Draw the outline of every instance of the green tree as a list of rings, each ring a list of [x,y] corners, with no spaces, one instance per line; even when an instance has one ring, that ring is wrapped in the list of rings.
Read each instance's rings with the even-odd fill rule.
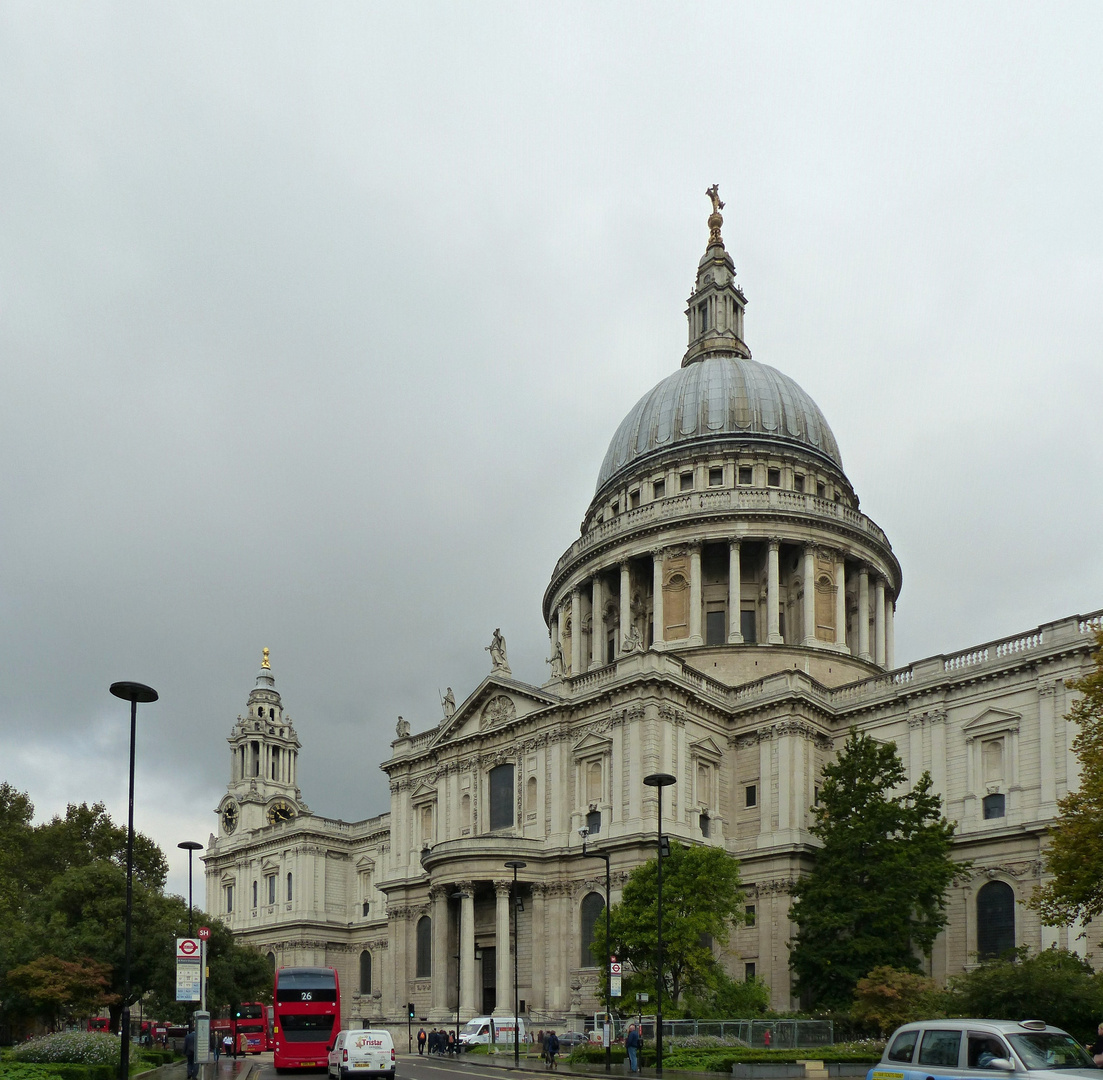
[[[931,777],[925,772],[913,789],[894,795],[906,782],[906,773],[893,743],[882,744],[853,728],[836,761],[826,767],[811,832],[823,842],[812,871],[796,883],[790,917],[798,928],[790,959],[798,990],[810,1006],[845,1009],[850,1005],[858,980],[878,966],[919,972],[917,953],[929,955],[935,939],[946,923],[946,889],[968,864],[955,864],[949,857],[954,826],[942,817],[940,797],[931,791]]]
[[[874,969],[857,983],[851,1015],[856,1019],[876,1025],[882,1034],[886,1035],[902,1024],[923,1018],[932,1018],[944,1015],[944,994],[933,980],[910,971],[899,970],[888,966],[882,966]]]
[[[693,993],[697,998],[714,994],[724,975],[711,946],[724,946],[729,939],[731,927],[743,918],[743,893],[740,887],[738,862],[719,847],[685,845],[672,841],[663,866],[663,953],[664,999],[675,1013],[684,994]],[[655,993],[657,969],[657,859],[652,859],[633,870],[624,888],[621,901],[610,910],[612,947],[606,943],[604,918],[598,919],[592,950],[600,968],[600,994],[605,992],[605,956],[616,955],[634,970],[624,983],[625,999],[632,997],[637,990]]]
[[[1067,794],[1058,802],[1059,818],[1051,832],[1051,840],[1044,854],[1045,870],[1052,878],[1036,891],[1030,903],[1039,910],[1044,922],[1050,925],[1070,924],[1078,919],[1086,923],[1103,912],[1103,632],[1096,632],[1095,669],[1084,677],[1069,684],[1070,688],[1082,694],[1067,715],[1080,728],[1072,746],[1080,764],[1080,781],[1078,789]]]
[[[56,1026],[66,1017],[80,1017],[90,1015],[103,1006],[114,1002],[109,987],[110,970],[107,966],[88,959],[68,961],[48,955],[7,971],[6,989],[14,998],[12,1013],[38,1017],[50,1026]]]
[[[1052,948],[1033,955],[1025,947],[1003,957],[984,962],[973,970],[952,980],[950,987],[950,1007],[959,1015],[1018,1020],[1028,1017],[1039,1018],[1065,1029],[1083,1041],[1094,1041],[1096,1024],[1103,1011],[1103,984],[1086,961],[1072,952]]]

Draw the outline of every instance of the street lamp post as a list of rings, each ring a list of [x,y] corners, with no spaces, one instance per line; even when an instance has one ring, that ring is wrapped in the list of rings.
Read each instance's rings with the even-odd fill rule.
[[[583,857],[601,859],[605,862],[606,874],[605,884],[606,944],[606,992],[605,996],[606,1014],[606,1025],[611,1025],[611,996],[612,952],[610,911],[611,901],[611,875],[610,856],[608,852],[588,852],[586,847],[589,830],[588,826],[581,826],[578,831],[583,841]],[[612,1031],[605,1040],[605,1072],[611,1072],[611,1055]]]
[[[513,889],[512,893],[513,919],[514,1000],[514,1057],[515,1067],[519,1065],[519,1014],[518,977],[518,949],[517,942],[518,926],[518,914],[521,909],[517,889],[517,874],[518,870],[527,866],[526,862],[518,860],[510,860],[505,863],[505,867],[513,869]]]
[[[657,888],[657,968],[656,1059],[656,1076],[662,1076],[662,997],[663,975],[662,916],[662,875],[663,853],[662,816],[662,788],[676,784],[676,776],[664,773],[654,773],[644,777],[644,785],[658,788],[658,831]]]
[[[457,908],[457,992],[456,1017],[456,1028],[455,1033],[456,1053],[459,1054],[460,1046],[459,1040],[460,1032],[461,979],[462,947],[462,900],[467,898],[471,895],[460,890],[451,894],[451,898],[459,901]]]
[[[188,850],[189,872],[188,915],[188,936],[190,939],[193,935],[193,912],[192,889],[192,876],[193,852],[202,848],[200,843],[192,841],[187,841],[177,844],[178,848]]]
[[[120,1080],[128,1080],[129,1071],[130,1020],[132,911],[134,784],[136,732],[136,707],[138,702],[149,703],[158,700],[157,692],[144,684],[124,681],[113,683],[109,688],[112,695],[131,703],[129,762],[128,815],[126,894],[124,959],[124,986],[119,1074]]]

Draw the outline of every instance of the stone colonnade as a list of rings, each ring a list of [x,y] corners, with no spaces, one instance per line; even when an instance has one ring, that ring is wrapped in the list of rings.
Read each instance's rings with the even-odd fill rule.
[[[742,548],[749,543],[766,544],[764,643],[784,644],[781,628],[783,588],[780,576],[780,552],[783,544],[801,547],[802,598],[799,634],[789,631],[790,643],[847,652],[890,670],[894,665],[894,627],[895,599],[885,577],[868,563],[849,561],[845,551],[826,549],[833,565],[834,618],[833,641],[817,636],[815,601],[816,591],[816,553],[825,549],[813,542],[784,540],[777,537],[727,539],[728,550],[726,644],[745,644],[742,624]],[[569,674],[580,674],[649,643],[630,639],[629,629],[639,613],[633,611],[631,588],[634,557],[619,561],[619,590],[606,598],[607,579],[613,566],[601,567],[575,585],[553,613],[550,628],[552,650],[569,638],[569,654],[563,656]],[[648,552],[651,562],[651,642],[657,649],[705,645],[701,541],[686,544],[658,547]],[[688,572],[688,634],[665,641],[664,574],[670,556],[685,553]],[[851,585],[856,601],[856,641],[847,641],[847,588]],[[613,658],[605,654],[607,631],[616,628]],[[589,648],[584,650],[585,618],[590,618]]]

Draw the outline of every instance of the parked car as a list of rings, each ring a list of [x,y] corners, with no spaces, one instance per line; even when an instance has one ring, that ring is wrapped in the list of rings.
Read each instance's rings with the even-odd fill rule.
[[[1099,1073],[1083,1047],[1069,1033],[1038,1020],[1013,1021],[982,1019],[943,1019],[909,1023],[897,1029],[887,1043],[881,1062],[868,1071],[867,1080],[991,1080],[995,1077],[1020,1077],[1024,1080],[1070,1080],[1074,1077],[1098,1079]]]
[[[384,1029],[355,1029],[340,1031],[329,1051],[327,1072],[329,1077],[339,1080],[348,1080],[351,1074],[358,1072],[377,1075],[384,1074],[390,1080],[394,1080],[396,1072],[395,1050],[390,1032]]]
[[[576,1031],[569,1031],[556,1034],[559,1039],[561,1050],[566,1050],[575,1046],[589,1042],[589,1038],[586,1034]]]

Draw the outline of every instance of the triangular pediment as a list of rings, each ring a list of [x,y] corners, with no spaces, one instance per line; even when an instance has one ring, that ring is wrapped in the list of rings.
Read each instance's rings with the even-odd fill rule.
[[[1018,731],[1021,719],[1019,714],[996,708],[988,708],[964,725],[963,731],[968,739],[986,735],[996,734],[1003,731]]]
[[[429,745],[436,745],[507,725],[530,714],[547,708],[559,702],[558,697],[539,688],[496,674],[491,674],[458,706],[454,715],[446,719]]]
[[[711,737],[706,737],[705,739],[692,743],[690,747],[691,751],[700,757],[715,761],[719,761],[723,755],[722,751]]]
[[[356,870],[361,873],[369,872],[373,872],[375,868],[375,862],[366,856],[363,856],[358,859],[355,865]]]
[[[573,747],[573,752],[576,757],[588,756],[593,754],[606,753],[611,747],[611,740],[602,737],[590,731]]]
[[[411,801],[417,800],[418,801],[437,797],[437,787],[424,782],[420,782],[417,786],[411,793],[410,797]]]

